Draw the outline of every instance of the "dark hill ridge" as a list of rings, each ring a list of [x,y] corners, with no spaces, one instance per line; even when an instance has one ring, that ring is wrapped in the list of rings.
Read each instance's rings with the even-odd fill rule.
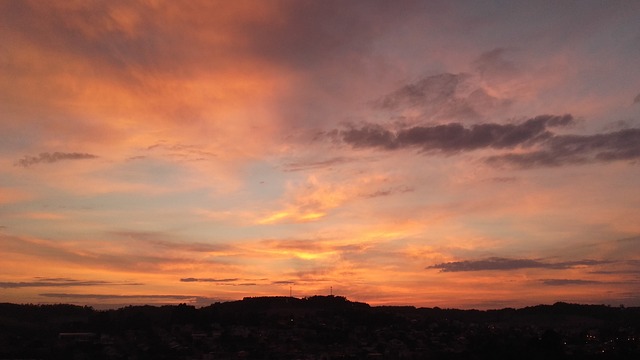
[[[640,308],[631,308],[561,303],[486,311],[431,308],[418,308],[410,306],[372,306],[337,296],[314,296],[307,298],[279,297],[251,297],[236,301],[217,303],[199,309],[185,304],[166,306],[129,306],[115,310],[98,311],[88,307],[69,305],[30,305],[0,304],[0,358],[65,359],[73,358],[108,359],[228,359],[241,357],[259,359],[318,358],[333,359],[379,357],[393,359],[421,359],[427,357],[454,359],[517,358],[522,359],[577,358],[639,358],[640,352]]]

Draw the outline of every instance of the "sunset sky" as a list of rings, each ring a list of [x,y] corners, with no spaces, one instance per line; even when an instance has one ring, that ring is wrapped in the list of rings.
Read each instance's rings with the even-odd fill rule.
[[[194,305],[266,295],[339,295],[376,305],[382,304],[474,308],[519,307],[559,301],[640,307],[640,2],[636,1],[116,1],[0,1],[0,302],[89,304],[100,307],[140,304],[188,303]]]

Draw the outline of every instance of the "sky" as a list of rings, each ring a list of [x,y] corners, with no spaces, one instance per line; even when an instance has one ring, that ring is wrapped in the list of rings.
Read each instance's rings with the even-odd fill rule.
[[[251,296],[306,296],[335,294],[374,305],[405,305],[487,309],[563,302],[640,306],[640,2],[634,1],[154,1],[0,1],[0,302],[86,304],[102,308],[131,304],[188,304],[199,306]]]

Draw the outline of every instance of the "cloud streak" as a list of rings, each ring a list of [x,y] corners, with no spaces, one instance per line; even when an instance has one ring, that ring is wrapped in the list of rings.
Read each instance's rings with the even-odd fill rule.
[[[226,283],[235,282],[239,280],[238,278],[227,278],[223,279],[205,278],[196,278],[191,277],[187,278],[181,278],[180,281],[183,282],[201,282],[222,283]]]
[[[619,160],[634,160],[640,158],[640,129],[632,128],[609,133],[583,136],[575,135],[554,136],[547,139],[542,150],[523,153],[514,153],[491,156],[485,160],[490,164],[501,165],[505,164],[523,168],[546,166],[556,166],[594,162],[607,162]]]
[[[188,278],[181,278],[179,282],[184,282],[193,283],[197,282],[204,283],[213,283],[217,285],[232,286],[256,286],[261,285],[255,281],[257,280],[264,281],[268,279],[252,279],[230,278],[219,279],[211,278],[196,278],[190,277]],[[244,282],[238,282],[242,280]]]
[[[553,135],[547,129],[551,127],[566,126],[573,123],[573,117],[567,114],[562,116],[542,115],[528,120],[520,124],[505,124],[489,123],[474,125],[467,127],[460,123],[453,123],[430,126],[416,126],[394,132],[377,125],[366,125],[359,128],[352,128],[341,132],[342,140],[346,143],[356,148],[378,148],[386,150],[392,150],[404,148],[420,148],[426,152],[458,153],[488,148],[499,149],[510,149],[520,146],[529,146],[547,139]]]
[[[44,278],[33,281],[23,282],[0,282],[0,288],[10,289],[11,288],[45,287],[73,287],[96,286],[104,286],[121,285],[134,286],[145,285],[141,283],[121,283],[106,281],[86,280],[82,280],[63,278]]]
[[[601,281],[590,280],[574,279],[544,279],[540,281],[545,285],[552,286],[557,286],[578,285],[591,285],[602,284]]]
[[[324,160],[312,161],[306,161],[290,162],[283,165],[284,171],[290,172],[310,170],[317,169],[326,168],[330,167],[344,164],[349,162],[353,162],[355,160],[344,157],[335,157]]]
[[[369,124],[340,131],[340,136],[343,142],[355,148],[375,148],[389,151],[407,148],[416,148],[428,154],[439,153],[448,155],[485,149],[502,150],[512,151],[484,158],[485,163],[496,166],[512,166],[521,168],[546,167],[597,162],[608,162],[622,160],[635,160],[640,158],[640,128],[631,128],[608,133],[589,135],[557,135],[552,132],[552,128],[567,126],[574,123],[573,117],[567,114],[561,116],[541,115],[519,124],[506,124],[488,123],[478,124],[467,127],[460,123],[452,123],[429,126],[415,126],[394,131],[379,125]]]
[[[442,272],[459,272],[482,271],[505,271],[530,268],[538,268],[559,270],[572,268],[580,266],[592,266],[602,264],[610,263],[610,261],[586,260],[559,262],[552,263],[531,259],[513,259],[497,257],[493,257],[481,260],[470,260],[442,263],[429,266],[426,269],[438,269]]]
[[[47,152],[43,152],[36,156],[25,156],[21,159],[17,160],[14,164],[16,166],[29,167],[37,164],[44,163],[53,163],[66,160],[74,160],[93,159],[99,157],[92,154],[86,153],[70,152],[72,153],[56,152],[51,153]]]
[[[294,281],[288,281],[284,280],[282,281],[273,281],[272,284],[275,285],[292,285],[297,283]]]
[[[0,236],[2,251],[27,255],[54,262],[81,265],[91,268],[110,269],[119,271],[160,269],[167,266],[180,266],[191,267],[197,264],[204,266],[216,266],[218,263],[210,259],[197,256],[197,252],[192,251],[188,248],[184,251],[178,245],[160,252],[157,247],[146,247],[147,251],[136,251],[136,247],[123,249],[103,249],[99,251],[80,251],[54,241],[49,241],[38,239],[31,239],[9,236]],[[148,253],[148,256],[140,253]]]
[[[197,296],[181,295],[167,295],[147,294],[133,295],[99,294],[80,294],[58,293],[43,293],[39,296],[48,297],[60,298],[73,299],[94,299],[98,300],[121,299],[156,299],[179,300],[188,300],[201,298]]]
[[[116,308],[120,308],[131,305],[146,305],[151,304],[160,305],[180,303],[187,303],[196,306],[207,306],[215,302],[222,301],[226,299],[203,296],[178,294],[117,294],[65,293],[39,293],[40,297],[55,299],[55,301],[73,302],[83,304],[89,304],[94,307],[103,309]]]

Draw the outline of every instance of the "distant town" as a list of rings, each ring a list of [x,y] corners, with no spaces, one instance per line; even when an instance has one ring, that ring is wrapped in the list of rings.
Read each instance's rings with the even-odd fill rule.
[[[558,359],[640,359],[640,308],[632,307],[559,303],[515,309],[511,308],[484,311],[404,306],[371,306],[339,296],[315,296],[306,298],[284,297],[252,297],[237,301],[216,303],[200,308],[184,304],[161,306],[129,306],[112,310],[96,310],[91,307],[64,304],[50,305],[0,304],[0,359],[173,359],[196,360],[231,359]]]

